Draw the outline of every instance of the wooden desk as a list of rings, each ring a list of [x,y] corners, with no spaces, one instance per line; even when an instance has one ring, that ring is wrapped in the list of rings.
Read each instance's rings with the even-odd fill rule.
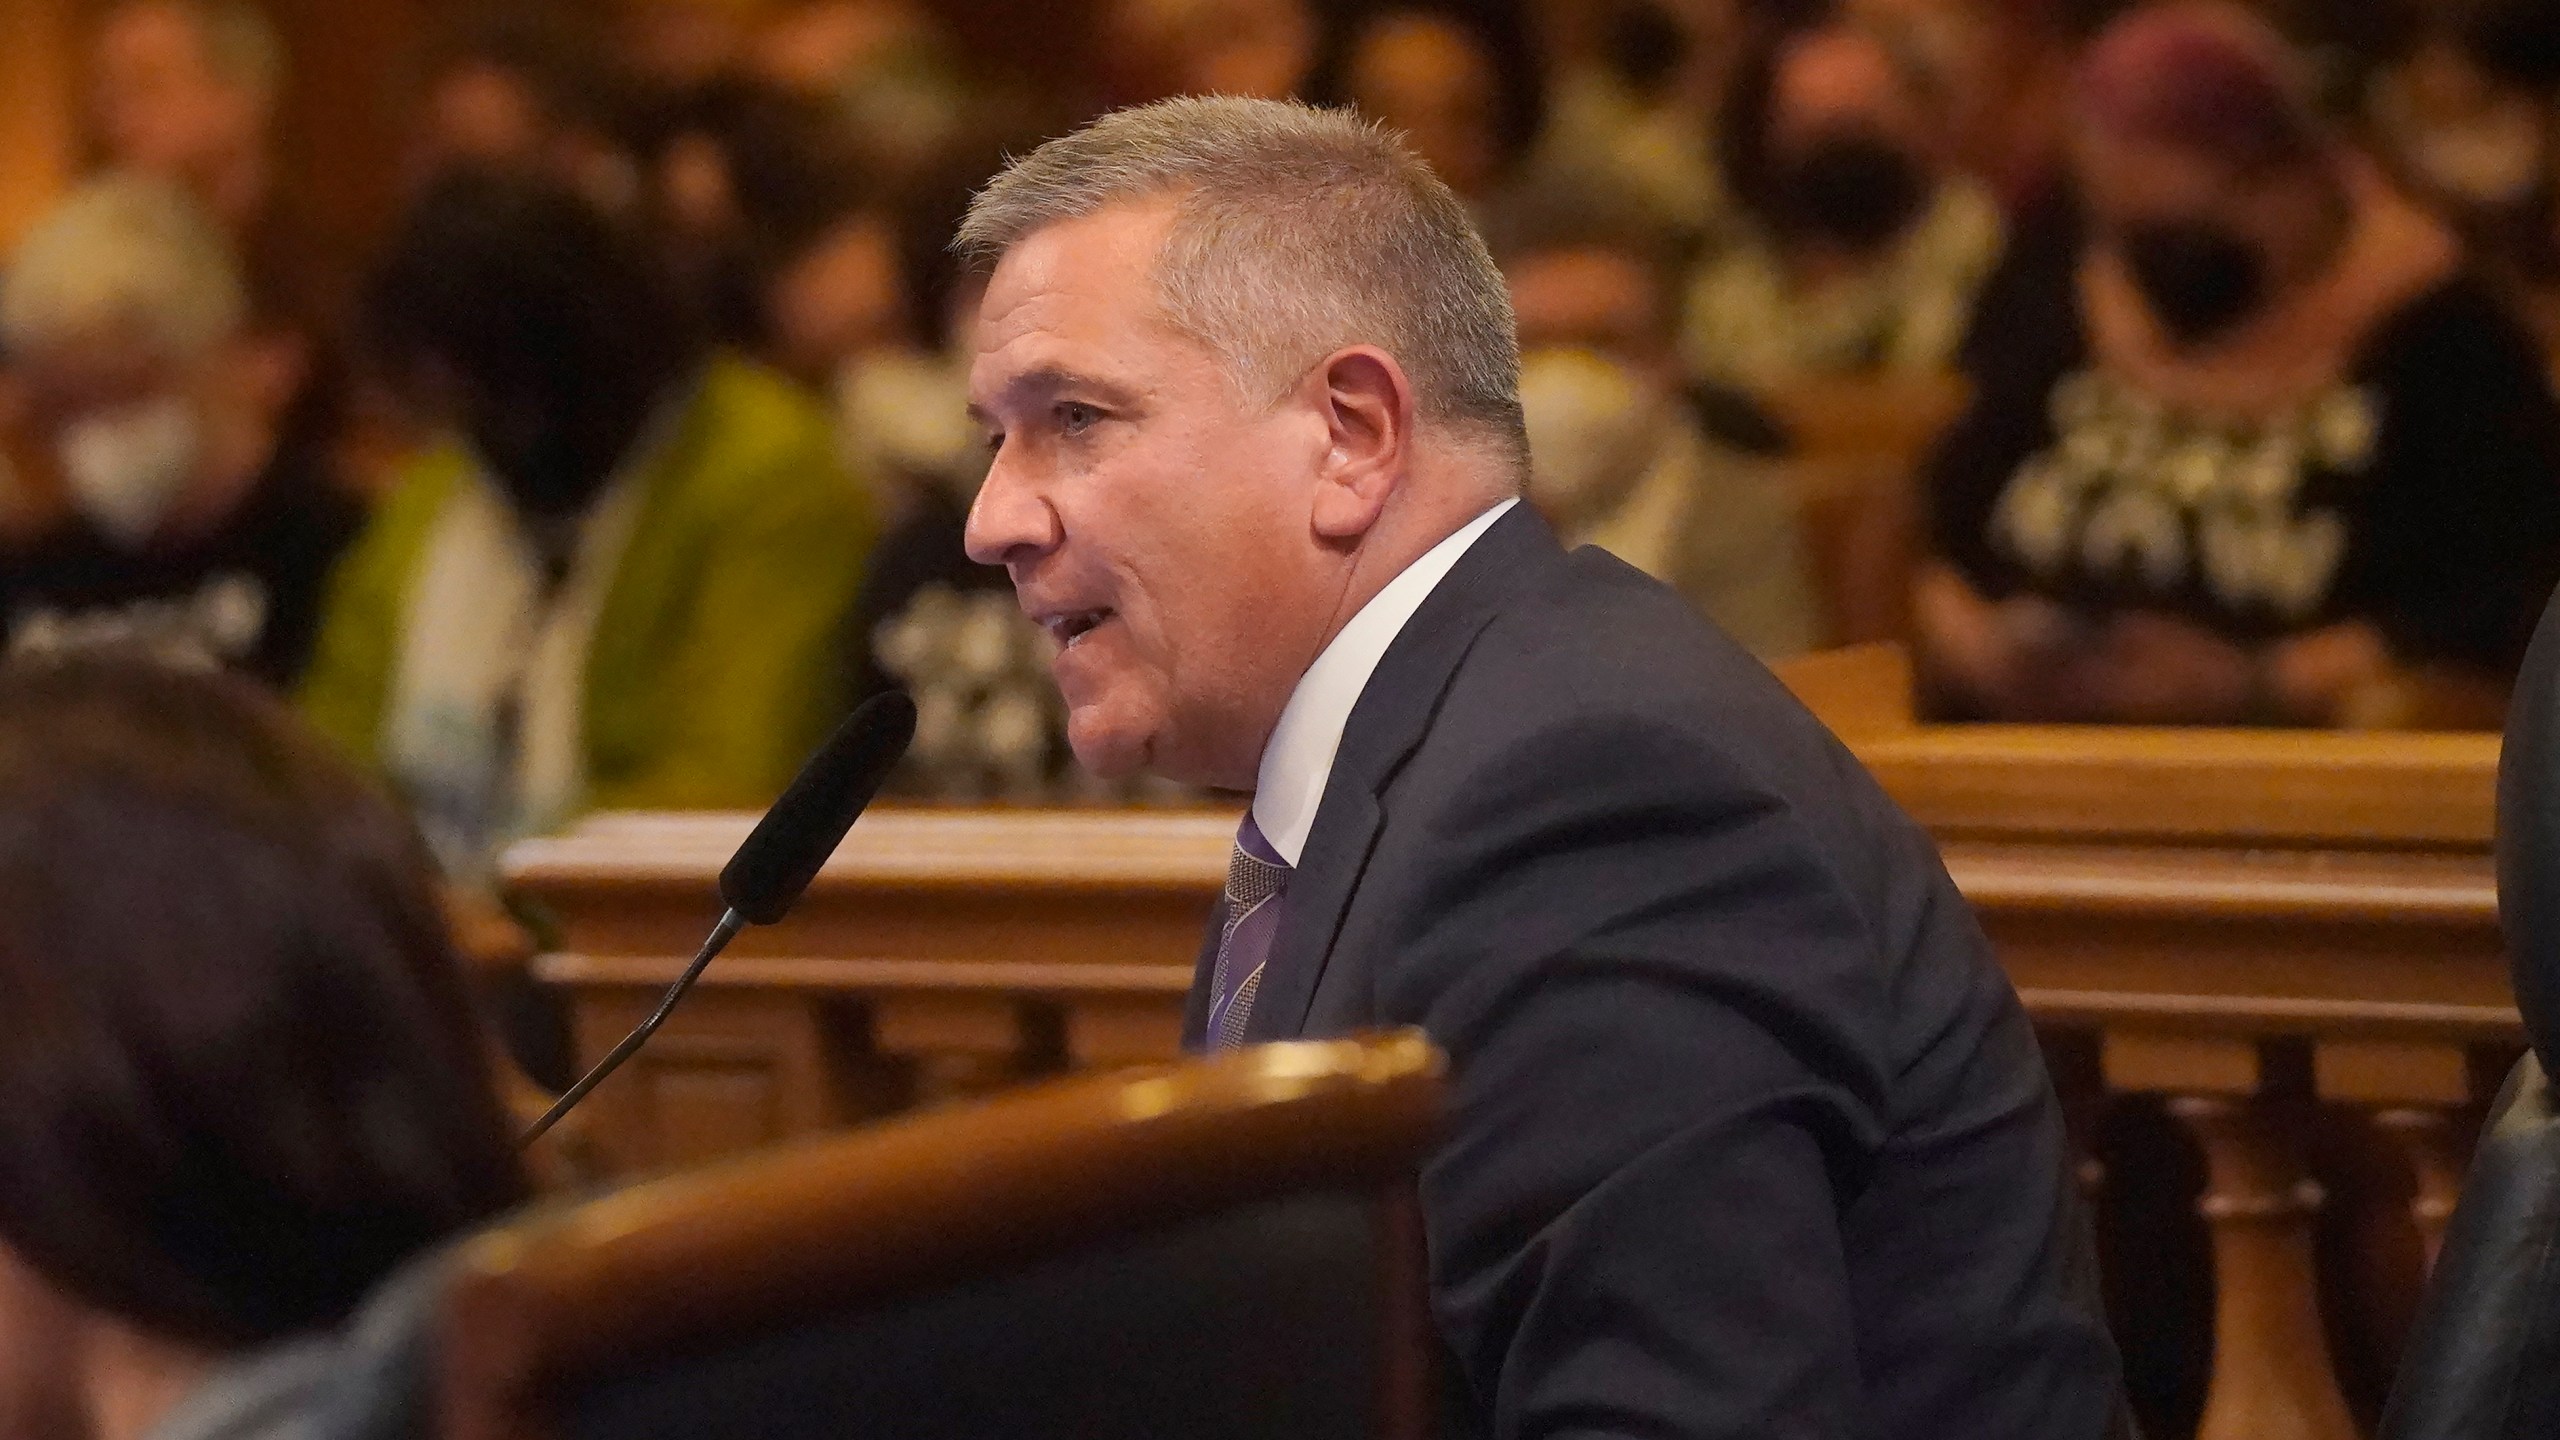
[[[2199,1432],[2210,1440],[2346,1440],[2378,1402],[2421,1269],[2457,1191],[2482,1097],[2521,1043],[2498,935],[2490,853],[2495,737],[1911,728],[1889,704],[1858,713],[1823,704],[1863,760],[1941,843],[1948,863],[2044,1033],[2088,1182],[2103,1206],[2168,1160],[2107,1143],[2108,1121],[2137,1096],[2171,1119],[2199,1154],[2210,1269],[2192,1293],[2212,1296],[2211,1372]],[[649,1049],[593,1098],[592,1139],[614,1169],[660,1169],[1059,1069],[1171,1054],[1203,924],[1223,876],[1233,812],[889,811],[865,819],[787,924],[745,936]],[[749,823],[745,816],[604,817],[512,856],[512,881],[558,917],[560,946],[539,972],[574,993],[581,1052],[596,1056],[646,1013],[718,910],[712,878]],[[2119,1323],[2140,1359],[2148,1293],[2152,1277],[2116,1275]]]

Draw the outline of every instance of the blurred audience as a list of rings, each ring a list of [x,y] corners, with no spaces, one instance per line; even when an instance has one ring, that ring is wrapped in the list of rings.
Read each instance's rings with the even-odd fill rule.
[[[783,7],[752,45],[752,70],[765,82],[827,105],[855,163],[886,185],[901,189],[918,183],[968,141],[982,111],[998,108],[996,99],[971,84],[957,58],[955,48],[927,9],[909,0],[804,0]]]
[[[1581,42],[1553,55],[1547,70],[1546,119],[1526,167],[1528,189],[1567,195],[1601,192],[1625,196],[1643,222],[1677,246],[1704,249],[1728,244],[1734,224],[1731,203],[1715,158],[1716,113],[1743,22],[1740,0],[1616,0],[1598,7]]]
[[[126,173],[88,182],[39,222],[22,243],[0,291],[0,335],[15,363],[5,446],[12,460],[14,522],[0,538],[0,621],[11,652],[50,651],[120,638],[178,658],[237,667],[274,685],[290,686],[312,652],[328,572],[362,522],[356,503],[334,476],[328,397],[310,385],[310,346],[300,335],[259,323],[229,245],[191,194],[159,180]]]
[[[907,206],[894,244],[893,279],[902,314],[877,343],[853,351],[839,364],[833,382],[838,434],[848,468],[868,489],[884,530],[883,556],[900,548],[899,533],[920,509],[955,506],[964,512],[989,462],[980,429],[967,413],[967,378],[973,355],[971,331],[985,276],[962,268],[947,244],[968,202],[972,184],[955,183]],[[930,565],[968,566],[959,544],[956,514]]]
[[[1275,99],[1303,97],[1317,59],[1318,22],[1309,0],[1104,0],[1102,14],[1107,74],[1103,105],[1136,104],[1174,96],[1219,94]]]
[[[770,338],[767,298],[788,256],[817,235],[844,207],[838,202],[856,182],[828,147],[829,132],[813,104],[742,76],[731,76],[664,98],[639,137],[644,229],[690,304],[722,343],[761,352]]]
[[[235,233],[250,225],[270,201],[275,183],[269,136],[284,68],[283,46],[262,12],[249,4],[210,0],[130,0],[109,10],[100,23],[96,45],[96,111],[100,137],[110,163],[154,174],[188,187]]]
[[[2265,23],[2239,9],[2191,0],[2144,8],[2106,30],[2083,63],[2074,96],[2073,139],[2086,236],[2067,297],[1983,318],[1981,391],[1934,463],[1933,526],[1940,561],[1923,575],[1917,604],[1923,659],[1946,711],[1985,718],[2375,725],[2496,717],[2499,692],[2560,572],[2560,419],[2530,337],[2471,269],[2455,236],[2315,118],[2297,58]]]
[[[1766,660],[1814,649],[1821,639],[1820,622],[1787,475],[1774,461],[1711,442],[1681,377],[1675,346],[1675,268],[1660,246],[1648,246],[1635,225],[1612,226],[1601,211],[1583,207],[1580,223],[1563,218],[1504,239],[1501,257],[1518,320],[1522,349],[1521,397],[1531,450],[1531,497],[1568,545],[1595,544],[1678,590],[1722,629]]]
[[[744,70],[754,45],[757,7],[732,0],[605,0],[601,7],[613,23],[614,59],[643,86],[664,93],[682,93]]]
[[[1394,4],[1368,13],[1343,30],[1311,83],[1319,99],[1352,106],[1399,134],[1485,222],[1511,190],[1542,122],[1540,79],[1517,13],[1502,5],[1442,6]]]
[[[2452,209],[2459,218],[2491,228],[2520,216],[2549,182],[2545,154],[2549,116],[2542,96],[2520,80],[2500,72],[2459,27],[2430,23],[2396,63],[2378,72],[2369,88],[2368,110],[2391,155],[2428,197]]]
[[[2008,216],[2022,217],[2051,202],[2067,175],[2064,141],[2073,68],[2083,40],[2128,0],[1849,0],[1848,12],[1882,23],[1908,40],[1943,79],[1942,94],[1950,152],[1960,170],[1989,193]]]
[[[896,220],[844,145],[822,105],[759,82],[735,77],[674,99],[643,142],[649,230],[657,239],[662,261],[718,340],[766,360],[819,393],[831,388],[841,367],[868,349],[900,341],[905,320]]]
[[[110,170],[183,186],[230,245],[245,318],[212,333],[153,308],[113,341],[0,324],[0,618],[19,647],[135,630],[180,633],[262,678],[291,684],[313,642],[313,586],[353,523],[340,489],[384,508],[337,582],[316,712],[420,795],[449,861],[593,803],[753,802],[830,701],[825,674],[926,699],[911,793],[1055,796],[1073,789],[1033,674],[956,539],[978,476],[946,239],[958,202],[996,160],[1104,105],[1196,92],[1302,97],[1355,106],[1408,137],[1487,225],[1519,289],[1539,500],[1564,528],[1665,577],[1766,656],[1843,634],[1904,634],[1911,507],[1900,456],[1965,389],[1974,399],[1929,479],[1937,561],[1916,589],[1937,701],[1961,715],[2350,722],[2487,717],[2544,568],[2549,412],[2519,318],[2560,349],[2560,13],[2545,0],[2486,0],[2373,14],[2336,0],[2269,0],[2255,25],[2181,9],[2196,48],[2164,64],[2107,27],[2126,0],[1099,0],[1092,66],[994,63],[965,15],[910,0],[630,0],[471,9],[422,57],[405,191],[416,207],[369,308],[376,363],[351,393],[336,358],[362,251],[311,243],[275,146],[289,57],[255,0],[113,0],[96,25],[91,130]],[[625,686],[695,640],[694,610],[728,591],[763,574],[799,617],[719,717],[646,723]],[[474,251],[532,214],[456,197],[574,191],[586,241],[538,240],[512,272]],[[635,517],[697,430],[735,463],[797,478],[724,488]],[[762,506],[840,508],[769,565],[746,562]],[[78,292],[84,242],[21,256],[26,291]],[[506,625],[556,636],[545,663],[454,660]],[[429,581],[490,564],[514,576],[447,620]],[[548,277],[590,241],[616,258],[557,287]],[[676,565],[674,533],[721,564],[718,582]],[[668,616],[643,644],[606,638],[641,609]],[[778,651],[836,651],[786,684]]]
[[[802,236],[787,238],[762,293],[763,351],[775,365],[818,392],[830,391],[846,368],[875,352],[900,347],[906,342],[906,297],[895,217],[853,193],[844,193],[817,214]]]
[[[1725,176],[1749,221],[1742,241],[1704,262],[1689,290],[1682,340],[1691,372],[1701,377],[1757,389],[1817,378],[1931,375],[1949,368],[1965,331],[1973,295],[1998,258],[2002,232],[1995,204],[1950,167],[1943,83],[1913,51],[1863,22],[1770,31],[1749,48],[1727,94],[1719,135]]]
[[[627,213],[639,198],[639,179],[629,137],[635,99],[604,62],[601,37],[552,11],[535,14],[513,12],[473,21],[445,38],[428,62],[418,128],[409,161],[414,185],[422,186],[454,167],[473,166],[554,175],[612,213]]]
[[[128,1440],[344,1433],[317,1423],[344,1368],[335,1329],[405,1261],[521,1203],[528,1190],[418,836],[382,797],[277,704],[243,682],[95,653],[0,669],[0,952],[0,1282],[0,1431],[23,1440]]]
[[[397,391],[455,438],[417,464],[338,573],[304,702],[326,732],[381,766],[409,800],[452,874],[474,877],[504,840],[551,827],[589,807],[759,807],[776,795],[836,712],[834,649],[871,534],[864,496],[837,466],[822,411],[780,376],[714,347],[692,326],[643,248],[565,186],[536,178],[462,173],[438,183],[419,200],[370,285],[365,318],[367,345]]]
[[[2444,12],[2429,10],[2389,63],[2377,68],[2364,88],[2365,113],[2396,172],[2458,227],[2487,270],[2517,293],[2548,347],[2560,344],[2560,158],[2553,155],[2554,87],[2560,80],[2560,9],[2537,0],[2487,0]]]
[[[125,0],[106,9],[97,27],[93,65],[94,129],[107,165],[157,177],[191,191],[238,250],[252,307],[264,323],[293,325],[315,341],[341,308],[351,268],[314,228],[281,181],[275,154],[274,120],[286,76],[285,48],[265,13],[249,0]]]

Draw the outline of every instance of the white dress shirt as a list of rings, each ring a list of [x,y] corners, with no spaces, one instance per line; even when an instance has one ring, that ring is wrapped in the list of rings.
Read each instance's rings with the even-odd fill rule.
[[[1288,865],[1297,867],[1316,817],[1348,719],[1382,657],[1410,619],[1455,564],[1487,529],[1519,502],[1516,497],[1495,505],[1437,544],[1387,583],[1334,637],[1298,682],[1262,754],[1251,813],[1264,838]]]

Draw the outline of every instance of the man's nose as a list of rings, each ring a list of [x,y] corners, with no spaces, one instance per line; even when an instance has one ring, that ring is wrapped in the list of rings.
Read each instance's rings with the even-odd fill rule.
[[[973,562],[985,565],[1011,565],[1034,559],[1055,549],[1063,537],[1062,528],[1053,509],[1019,463],[999,452],[971,506],[965,530],[965,549]]]

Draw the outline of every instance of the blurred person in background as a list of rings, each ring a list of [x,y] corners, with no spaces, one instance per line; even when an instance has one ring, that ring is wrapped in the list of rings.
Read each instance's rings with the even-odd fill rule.
[[[949,170],[940,183],[926,186],[897,213],[890,278],[902,312],[875,343],[849,354],[832,380],[840,442],[848,469],[868,490],[883,531],[882,556],[901,548],[900,537],[922,510],[949,508],[950,513],[917,531],[925,567],[939,573],[955,565],[974,571],[960,550],[958,523],[988,462],[982,438],[966,413],[967,339],[983,280],[962,270],[948,247],[950,239],[983,173],[973,167]],[[874,573],[865,588],[876,589],[885,577]]]
[[[720,341],[756,355],[824,394],[841,368],[858,354],[897,339],[904,319],[898,232],[887,194],[862,167],[830,107],[746,77],[729,77],[678,99],[657,123],[644,151],[652,228],[664,262]]]
[[[1752,390],[1833,377],[1932,376],[1950,369],[1971,312],[1972,298],[1999,257],[2002,224],[1995,204],[1951,166],[1942,82],[1916,51],[1876,25],[1854,20],[1764,31],[1752,41],[1731,82],[1718,132],[1725,183],[1748,216],[1744,240],[1703,261],[1687,292],[1681,345],[1692,375]]]
[[[1594,202],[1559,211],[1549,223],[1526,222],[1496,242],[1517,319],[1522,354],[1520,392],[1530,450],[1530,496],[1568,547],[1595,544],[1669,585],[1754,655],[1773,661],[1818,647],[1822,634],[1790,487],[1777,465],[1711,441],[1681,376],[1675,347],[1676,269],[1640,223],[1610,223],[1605,205]]]
[[[2015,225],[2057,201],[2069,171],[2063,144],[2074,61],[2085,40],[2128,0],[1847,0],[1846,11],[1906,37],[1940,76],[1948,149],[1958,169],[1992,196]]]
[[[813,192],[799,231],[779,236],[778,255],[762,296],[763,353],[779,368],[820,394],[831,394],[845,370],[875,351],[898,346],[906,339],[906,307],[896,218],[849,184]]]
[[[264,324],[293,326],[319,344],[337,324],[348,284],[333,247],[323,242],[280,180],[273,128],[287,69],[286,48],[266,14],[250,0],[125,0],[106,9],[96,31],[92,70],[92,118],[107,167],[152,175],[189,190],[214,218],[240,255],[252,307]]]
[[[537,11],[499,10],[466,14],[434,40],[421,65],[415,117],[403,161],[405,193],[412,197],[448,174],[468,169],[548,177],[573,188],[606,213],[636,224],[642,191],[635,133],[637,101],[632,88],[609,60],[605,31],[556,6]],[[422,450],[436,443],[376,375],[358,371],[351,391],[350,430],[358,452],[349,463],[370,501],[378,503]]]
[[[1541,79],[1517,9],[1502,2],[1471,5],[1393,4],[1365,14],[1335,34],[1311,84],[1330,103],[1347,104],[1399,134],[1470,207],[1481,223],[1511,197],[1523,163],[1542,125]]]
[[[771,801],[839,711],[835,646],[872,532],[863,496],[838,468],[823,412],[783,377],[714,347],[692,326],[644,249],[566,187],[536,178],[463,173],[442,181],[418,200],[370,285],[364,319],[369,348],[399,394],[453,438],[416,464],[338,572],[303,703],[324,730],[391,776],[457,879],[480,878],[498,846],[595,808],[757,807]]]
[[[2398,54],[2368,77],[2364,109],[2395,172],[2456,224],[2487,272],[2511,286],[2549,345],[2560,336],[2560,160],[2554,153],[2554,86],[2560,79],[2560,12],[2539,0],[2486,0],[2442,14],[2430,7]]]
[[[88,182],[40,220],[17,250],[0,290],[0,335],[13,359],[17,406],[6,437],[23,522],[0,547],[0,620],[11,652],[46,651],[121,638],[169,655],[238,668],[276,686],[291,686],[312,652],[327,576],[363,519],[334,473],[327,397],[309,386],[309,347],[301,336],[260,324],[229,245],[191,194],[159,180],[126,173]]]
[[[1566,46],[1547,36],[1547,117],[1526,165],[1526,189],[1570,195],[1595,187],[1626,195],[1640,207],[1640,219],[1680,245],[1708,250],[1729,243],[1735,226],[1732,203],[1715,162],[1715,129],[1718,104],[1745,21],[1741,0],[1612,0],[1588,14],[1577,44]]]
[[[768,339],[766,299],[785,251],[814,228],[807,216],[847,182],[832,148],[827,117],[814,104],[742,75],[725,75],[694,89],[664,98],[643,126],[640,148],[644,228],[688,302],[723,344],[760,352]]]
[[[2515,219],[2536,200],[2547,179],[2546,150],[2550,120],[2547,96],[2498,68],[2496,58],[2477,44],[2470,28],[2431,17],[2403,55],[2376,73],[2368,87],[2368,112],[2392,158],[2427,197],[2471,225],[2492,231]]]
[[[893,189],[922,183],[962,145],[985,111],[1002,104],[970,83],[953,42],[929,10],[909,0],[800,0],[774,13],[754,39],[750,60],[752,72],[766,82],[828,107],[861,168]]]
[[[1298,98],[1305,93],[1317,59],[1318,19],[1308,0],[1109,0],[1101,21],[1108,42],[1103,48],[1109,70],[1102,99],[1105,108],[1185,95],[1225,95],[1272,99]]]
[[[0,667],[0,1026],[0,1356],[0,1429],[17,1440],[244,1440],[353,1431],[327,1421],[357,1366],[344,1324],[402,1263],[521,1204],[528,1190],[422,844],[393,806],[276,702],[239,680],[94,653]]]
[[[642,86],[662,94],[679,94],[744,70],[754,44],[757,6],[732,0],[606,0],[603,9],[612,26],[610,45],[612,62],[629,72]]]
[[[2504,685],[2560,572],[2560,421],[2532,340],[2467,264],[2458,239],[2315,118],[2297,58],[2266,23],[2232,6],[2179,2],[2140,9],[2102,33],[2082,66],[2072,135],[2087,226],[2069,302],[1983,315],[1977,396],[1933,463],[1931,506],[1937,562],[1922,573],[1916,603],[1922,661],[1942,712],[1971,718],[2372,726],[2496,721]]]
[[[427,65],[419,125],[409,164],[413,185],[423,186],[452,168],[472,166],[555,175],[610,212],[625,213],[638,199],[639,182],[629,134],[633,101],[604,58],[602,37],[555,12],[510,12],[467,21],[439,46]]]
[[[285,63],[282,41],[261,11],[237,0],[131,0],[107,10],[96,35],[95,117],[109,163],[156,174],[191,189],[227,227],[246,229],[272,199],[275,177],[270,135]]]

